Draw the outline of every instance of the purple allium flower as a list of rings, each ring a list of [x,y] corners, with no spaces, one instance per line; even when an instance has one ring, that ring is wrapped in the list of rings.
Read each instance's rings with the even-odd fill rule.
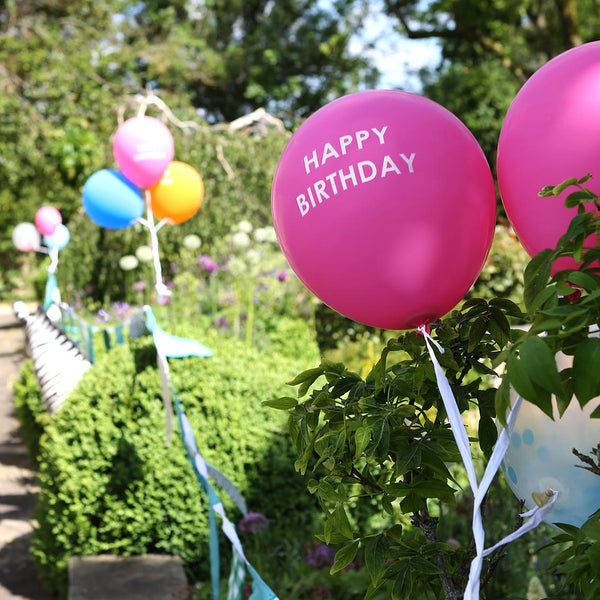
[[[314,547],[307,546],[306,563],[309,566],[319,569],[332,566],[335,558],[335,550],[317,541]]]
[[[143,281],[137,281],[133,283],[132,287],[133,291],[137,292],[141,292],[145,290],[146,286],[145,282]]]
[[[289,280],[290,276],[289,272],[285,270],[281,270],[277,275],[277,277],[280,282],[284,282],[288,280]]]
[[[217,318],[214,320],[214,325],[218,327],[225,329],[229,328],[229,322],[226,316],[222,316]]]
[[[126,316],[130,309],[130,305],[126,302],[113,302],[113,310],[116,316],[121,319]]]
[[[255,533],[258,531],[267,527],[269,522],[267,518],[263,514],[256,512],[250,512],[243,517],[238,524],[239,530],[249,533]]]
[[[214,272],[218,269],[218,265],[215,261],[211,259],[209,255],[203,254],[198,257],[197,262],[198,266],[204,270],[210,273]]]
[[[110,317],[109,313],[105,310],[103,309],[99,309],[96,317],[99,322],[106,323],[109,321]]]

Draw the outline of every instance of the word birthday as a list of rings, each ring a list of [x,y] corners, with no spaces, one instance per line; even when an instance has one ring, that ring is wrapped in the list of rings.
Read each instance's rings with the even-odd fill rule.
[[[387,154],[376,160],[364,160],[340,169],[333,170],[307,187],[306,191],[297,195],[296,202],[301,216],[304,217],[308,212],[332,197],[353,187],[370,182],[378,178],[386,178],[389,174],[402,175],[403,169],[409,173],[414,173],[414,161],[417,153],[408,154],[400,153],[394,156]],[[385,126],[380,129],[374,127],[370,130],[359,130],[352,134],[340,136],[336,142],[329,142],[325,143],[321,152],[314,149],[312,153],[304,156],[304,166],[307,176],[313,170],[322,168],[330,160],[334,161],[352,152],[361,151],[367,146],[376,147],[385,145],[385,135],[389,127]]]

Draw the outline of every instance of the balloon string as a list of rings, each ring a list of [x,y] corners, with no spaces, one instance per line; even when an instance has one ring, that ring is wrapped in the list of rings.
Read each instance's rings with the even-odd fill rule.
[[[464,595],[464,600],[479,600],[480,576],[483,564],[483,558],[502,545],[506,544],[538,526],[553,506],[558,495],[555,491],[551,500],[541,508],[537,508],[520,516],[532,516],[530,520],[513,533],[488,550],[484,550],[485,533],[483,527],[481,505],[496,473],[510,444],[511,435],[522,403],[522,398],[518,396],[507,417],[507,427],[502,429],[499,436],[480,483],[478,483],[467,433],[453,393],[446,377],[433,350],[434,345],[442,355],[445,351],[440,344],[432,338],[424,325],[418,328],[419,334],[423,336],[433,364],[438,386],[448,417],[474,496],[472,527],[473,537],[475,542],[476,554],[471,564],[469,576]]]
[[[48,254],[51,260],[50,264],[47,268],[47,272],[51,274],[56,273],[58,265],[59,255],[59,247],[54,246],[48,250]]]
[[[155,224],[151,206],[151,198],[149,190],[145,190],[147,210],[147,219],[145,220],[145,224],[148,228],[150,233],[152,254],[156,280],[155,283],[155,288],[160,298],[161,297],[170,296],[171,292],[165,284],[163,280],[159,252],[159,246],[158,242],[157,229]]]

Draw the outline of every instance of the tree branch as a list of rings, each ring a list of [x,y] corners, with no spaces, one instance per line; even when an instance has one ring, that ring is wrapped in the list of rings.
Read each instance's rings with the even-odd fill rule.
[[[589,471],[597,475],[600,475],[600,443],[596,448],[591,450],[591,455],[596,458],[594,459],[589,456],[584,454],[573,448],[572,453],[584,463],[589,466],[585,466],[576,464],[575,466]]]
[[[446,600],[460,600],[462,597],[462,592],[456,585],[451,576],[445,559],[442,553],[438,553],[431,558],[440,572],[439,576]],[[439,519],[431,516],[428,511],[425,501],[422,509],[412,516],[411,523],[422,531],[428,543],[434,543],[438,542],[437,527]]]

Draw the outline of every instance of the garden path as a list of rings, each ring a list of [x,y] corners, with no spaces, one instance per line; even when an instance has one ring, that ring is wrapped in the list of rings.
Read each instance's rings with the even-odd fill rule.
[[[8,304],[0,304],[0,600],[49,600],[53,597],[43,590],[36,573],[33,560],[28,551],[32,533],[32,516],[38,492],[37,473],[33,462],[28,455],[22,438],[13,403],[12,383],[17,378],[19,370],[26,358],[24,348],[25,342],[23,325],[14,317],[12,306]]]

